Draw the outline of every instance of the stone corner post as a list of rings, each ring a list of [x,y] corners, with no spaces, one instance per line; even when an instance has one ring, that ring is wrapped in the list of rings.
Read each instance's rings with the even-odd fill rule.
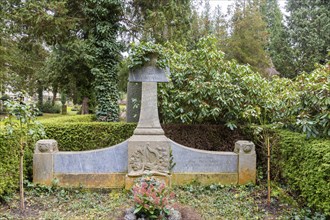
[[[255,146],[253,142],[241,140],[235,143],[235,147],[234,152],[238,154],[238,184],[256,183],[256,157]]]
[[[53,172],[53,167],[54,154],[58,152],[58,145],[56,140],[48,139],[43,139],[45,140],[41,140],[37,141],[33,157],[33,182],[47,185],[51,185],[52,183],[54,170]]]

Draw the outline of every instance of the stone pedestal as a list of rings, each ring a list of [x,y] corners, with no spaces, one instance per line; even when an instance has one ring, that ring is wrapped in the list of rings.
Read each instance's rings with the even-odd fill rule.
[[[171,177],[172,177],[171,175],[161,176],[153,175],[153,179],[154,178],[160,181],[165,183],[165,185],[171,187],[172,183]],[[126,175],[125,184],[125,189],[128,190],[129,190],[134,186],[136,179],[140,178],[138,177],[134,177]]]
[[[235,144],[235,148],[234,152],[238,154],[238,184],[256,183],[256,157],[255,146],[253,142],[247,141],[237,141]]]
[[[160,177],[164,179],[168,179],[166,182],[170,184],[169,170],[170,158],[170,144],[164,133],[159,121],[157,103],[157,82],[142,82],[142,87],[141,110],[138,125],[134,132],[134,134],[128,141],[128,174],[126,179],[125,188],[130,188],[136,178],[146,174],[149,174]]]
[[[52,182],[54,177],[53,178],[54,170],[53,164],[54,158],[54,154],[58,152],[58,148],[57,141],[49,139],[47,140],[39,140],[36,144],[36,145],[33,157],[33,182],[36,183],[48,185],[51,185]]]

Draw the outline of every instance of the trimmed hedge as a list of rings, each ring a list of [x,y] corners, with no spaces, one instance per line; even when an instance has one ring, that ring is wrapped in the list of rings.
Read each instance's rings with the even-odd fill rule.
[[[9,194],[16,190],[18,188],[19,174],[19,146],[12,140],[6,139],[4,135],[0,133],[0,198],[4,195]]]
[[[57,123],[64,123],[81,122],[93,122],[95,116],[93,115],[88,114],[84,115],[70,115],[60,116],[54,117],[44,118],[44,116],[40,118],[38,118],[39,121],[44,124],[45,123],[49,124],[50,123],[56,124]]]
[[[55,139],[58,143],[59,149],[61,151],[80,151],[98,149],[114,145],[124,141],[132,135],[136,125],[135,123],[124,123],[88,122],[57,123],[43,122],[46,132],[47,138],[51,139]]]
[[[277,130],[276,133],[280,139],[278,142],[280,149],[279,163],[282,171],[282,175],[288,182],[291,188],[300,192],[300,194],[305,200],[308,206],[323,211],[326,215],[330,216],[330,143],[330,139],[306,139],[306,135],[283,130]]]

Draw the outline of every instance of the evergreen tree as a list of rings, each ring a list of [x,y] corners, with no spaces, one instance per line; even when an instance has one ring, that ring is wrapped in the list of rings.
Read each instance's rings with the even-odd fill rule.
[[[236,0],[233,14],[231,22],[231,33],[230,38],[228,42],[228,46],[225,51],[230,59],[235,58],[240,64],[249,64],[255,69],[262,73],[263,73],[266,68],[269,67],[269,57],[265,50],[266,44],[267,46],[268,34],[266,28],[266,23],[263,19],[260,9],[260,2],[256,1]]]
[[[213,32],[211,16],[211,8],[209,0],[205,0],[203,10],[201,16],[201,24],[199,28],[201,29],[201,34],[202,36],[206,36],[212,33]]]
[[[228,34],[228,24],[226,20],[226,16],[222,13],[221,8],[220,6],[217,6],[215,10],[213,21],[213,30],[212,32],[216,37],[218,41],[218,48],[222,50],[225,50],[227,46]]]
[[[278,0],[265,0],[263,7],[263,13],[265,17],[267,24],[267,28],[269,35],[269,40],[267,45],[267,49],[271,59],[272,63],[276,70],[280,72],[281,76],[290,77],[294,77],[295,75],[292,66],[293,59],[292,58],[292,51],[289,44],[288,39],[288,32],[286,28],[283,23],[283,15],[279,7]]]
[[[189,42],[192,36],[191,29],[191,25],[192,5],[191,0],[156,0],[152,1],[148,0],[125,0],[125,15],[126,17],[125,22],[130,39],[135,39],[148,41],[152,40],[158,43],[163,43],[167,41],[176,41],[181,43],[185,43]]]
[[[291,64],[293,65],[295,74],[299,74],[303,71],[309,72],[313,70],[315,62],[323,64],[326,62],[328,52],[330,49],[330,2],[327,0],[302,0],[298,1],[294,0],[287,0],[287,10],[289,13],[287,20],[289,31],[289,37],[291,45],[293,49],[294,62]]]

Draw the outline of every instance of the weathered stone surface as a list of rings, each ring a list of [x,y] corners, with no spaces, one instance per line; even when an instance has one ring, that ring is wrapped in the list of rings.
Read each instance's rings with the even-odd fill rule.
[[[53,160],[54,156],[58,151],[57,141],[55,140],[50,139],[46,139],[44,140],[40,140],[36,142],[33,158],[33,181],[36,183],[50,185],[53,179]]]
[[[137,176],[132,176],[126,175],[125,185],[125,189],[128,190],[129,190],[134,186],[136,178],[137,179],[141,177]],[[166,184],[164,185],[171,187],[172,182],[171,180],[171,176],[169,175],[164,176],[164,175],[159,176],[157,175],[153,175],[153,178],[160,180],[158,181],[162,181]]]
[[[35,148],[35,153],[53,153],[58,152],[58,144],[56,140],[50,139],[45,139],[37,141]]]
[[[51,153],[35,153],[33,156],[33,182],[36,183],[48,185],[51,185],[53,178],[53,154]]]
[[[142,96],[140,116],[138,125],[132,137],[128,141],[128,176],[141,176],[146,173],[150,173],[154,175],[163,175],[165,176],[169,174],[169,152],[170,146],[168,140],[164,135],[164,131],[161,127],[158,116],[157,101],[157,82],[142,82]]]
[[[54,173],[74,173],[78,174],[87,173],[116,173],[127,172],[127,149],[128,145],[126,141],[117,145],[107,148],[97,150],[78,152],[58,152],[54,157]]]
[[[216,183],[219,184],[237,184],[238,182],[238,174],[236,173],[173,173],[172,176],[171,181],[173,185],[184,185],[189,184],[195,182],[197,182],[203,185],[208,185]]]
[[[128,167],[128,176],[140,176],[147,173],[151,173],[157,175],[169,175],[169,151],[170,147],[166,137],[162,135],[133,135],[128,142],[128,160],[129,158]]]
[[[58,184],[59,186],[68,187],[75,187],[96,188],[124,188],[125,186],[125,179],[126,173],[117,173],[95,174],[97,173],[83,174],[66,173],[62,174],[58,173],[53,176],[58,180]]]
[[[132,82],[168,82],[165,71],[164,70],[154,66],[144,66],[142,67],[129,72],[129,81]]]
[[[238,154],[238,175],[239,177],[238,184],[246,184],[251,182],[254,183],[256,182],[256,157],[255,146],[253,142],[247,141],[237,141],[235,144],[235,148],[234,152]]]
[[[132,82],[128,82],[127,89],[127,99],[126,112],[127,112],[126,116],[126,120],[128,123],[133,122],[138,122],[140,113],[141,101],[142,83]]]
[[[151,134],[158,135],[163,135],[164,133],[163,129],[161,127],[159,120],[157,104],[157,83],[153,82],[143,82],[142,85],[142,90],[141,109],[140,116],[137,128],[135,129],[134,134],[139,135],[144,135],[142,134],[151,135]]]
[[[176,164],[173,169],[173,173],[236,173],[238,165],[237,160],[238,162],[238,157],[236,153],[230,152],[219,152],[199,150],[186,147],[175,142],[170,140],[170,143],[174,160]]]

